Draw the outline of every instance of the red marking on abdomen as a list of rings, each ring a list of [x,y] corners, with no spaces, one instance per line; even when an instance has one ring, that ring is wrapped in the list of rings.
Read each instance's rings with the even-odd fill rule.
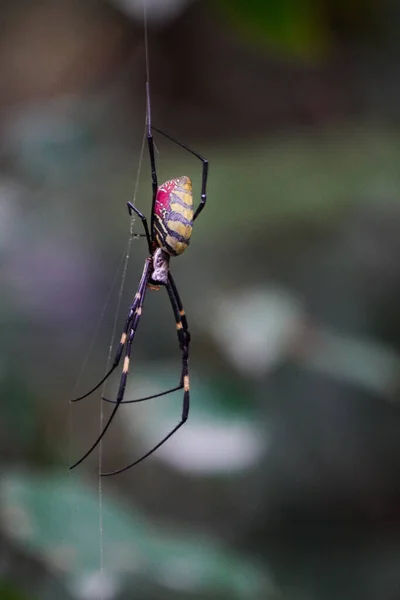
[[[165,222],[164,211],[170,211],[171,195],[172,192],[176,186],[175,181],[169,181],[160,186],[157,192],[154,212]]]

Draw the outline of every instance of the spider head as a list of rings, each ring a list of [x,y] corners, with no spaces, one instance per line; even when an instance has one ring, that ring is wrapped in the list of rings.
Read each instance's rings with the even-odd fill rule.
[[[156,197],[154,213],[154,229],[153,233],[159,247],[170,255],[175,256],[180,254],[185,250],[189,243],[192,231],[193,221],[193,206],[192,183],[190,178],[186,176],[181,177],[167,181],[159,187]]]
[[[160,284],[165,285],[168,279],[169,265],[170,256],[161,248],[157,248],[153,255],[153,271],[151,275],[150,285],[154,288],[158,288]]]

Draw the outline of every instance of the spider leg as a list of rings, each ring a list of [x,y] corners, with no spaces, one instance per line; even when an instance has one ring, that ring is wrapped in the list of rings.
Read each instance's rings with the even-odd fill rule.
[[[169,273],[169,278],[166,286],[175,317],[179,343],[182,353],[182,361],[181,382],[178,387],[163,393],[152,396],[155,397],[166,394],[177,389],[184,389],[183,401],[181,419],[179,422],[160,442],[144,455],[127,466],[111,472],[100,473],[101,476],[109,476],[121,473],[137,465],[151,455],[176,433],[188,419],[190,406],[190,391],[188,365],[189,357],[190,334],[187,328],[187,321],[179,295],[172,277]]]
[[[202,176],[201,197],[199,205],[196,210],[194,214],[193,221],[196,219],[204,207],[206,203],[207,197],[207,190],[208,168],[208,160],[206,159],[195,151],[173,138],[168,134],[162,131],[157,128],[152,126],[152,129],[156,131],[171,141],[196,157],[202,162]],[[154,211],[154,205],[153,208]]]
[[[117,367],[119,364],[127,337],[130,324],[134,315],[135,310],[139,300],[138,294],[136,294],[135,298],[129,310],[124,329],[121,338],[112,366],[102,379],[92,388],[84,394],[74,399],[70,400],[70,402],[75,402],[80,401],[90,395],[100,387],[109,377]],[[142,222],[149,248],[151,252],[151,240],[146,217],[130,202],[127,203],[129,214],[132,215],[132,211],[138,215]],[[141,237],[139,233],[137,235]]]
[[[151,230],[153,233],[154,227],[154,214],[156,198],[158,187],[158,181],[156,169],[154,143],[152,131],[151,118],[151,112],[150,93],[149,84],[150,83],[146,82],[146,113],[147,135],[147,141],[149,153],[151,170],[152,188],[152,197],[151,220]]]
[[[190,341],[190,333],[188,329],[188,325],[186,315],[181,300],[171,273],[169,273],[169,285],[167,285],[167,291],[170,297],[171,305],[173,306],[176,323],[179,344],[182,352],[182,363],[181,376],[179,385],[162,392],[141,398],[130,400],[124,400],[120,403],[125,404],[142,402],[163,396],[179,390],[184,387],[184,376],[188,369],[188,353]],[[115,404],[117,400],[113,400],[103,397],[101,398],[106,402]]]
[[[131,322],[130,331],[126,346],[126,350],[123,368],[117,397],[117,401],[106,423],[97,439],[83,456],[69,468],[73,469],[87,458],[101,441],[110,426],[123,399],[129,369],[129,365],[132,346],[136,331],[138,326],[147,289],[147,285],[151,271],[152,261],[149,257],[145,263],[137,294],[138,301]],[[121,342],[125,340],[123,335]]]
[[[138,399],[128,400],[124,400],[120,403],[122,404],[126,404],[142,402],[155,398],[163,396],[183,388],[183,384],[179,384],[179,385],[175,387],[159,393],[145,397],[143,397]],[[109,403],[115,404],[117,400],[113,400],[102,396],[102,400]]]
[[[129,329],[132,319],[135,313],[135,310],[139,301],[139,296],[136,294],[133,302],[129,309],[124,328],[113,362],[112,366],[102,379],[92,388],[87,392],[80,396],[69,401],[72,403],[80,401],[89,396],[99,388],[110,376],[119,365]]]
[[[149,231],[146,217],[134,206],[132,202],[128,202],[127,204],[129,215],[132,216],[132,212],[133,212],[140,218],[145,232],[145,236],[147,240],[150,254],[151,252],[151,245],[152,245],[150,233]],[[137,233],[138,237],[142,237],[142,235]]]
[[[195,220],[203,209],[206,203],[207,197],[208,160],[195,151],[191,149],[166,133],[152,125],[149,83],[147,81],[146,86],[147,137],[151,168],[152,186],[151,230],[153,233],[154,225],[154,221],[155,205],[158,187],[158,182],[156,169],[155,158],[153,134],[153,130],[157,132],[165,137],[197,158],[202,162],[202,176],[201,195],[200,202],[194,214],[193,221]]]
[[[179,344],[182,353],[182,357],[180,387],[189,393],[189,369],[188,365],[189,361],[189,349],[191,337],[189,332],[187,318],[177,289],[173,277],[169,271],[168,277],[167,290],[176,321],[176,325]]]

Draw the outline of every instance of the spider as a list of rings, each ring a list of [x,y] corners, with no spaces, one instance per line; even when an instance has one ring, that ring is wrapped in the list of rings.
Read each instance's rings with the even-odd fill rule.
[[[119,365],[125,348],[125,353],[119,387],[116,400],[102,398],[107,402],[114,403],[114,407],[99,436],[89,449],[70,469],[75,468],[88,457],[100,442],[111,424],[121,404],[139,402],[163,396],[183,388],[183,401],[181,418],[179,422],[160,442],[144,455],[127,466],[111,472],[100,473],[101,477],[117,474],[132,468],[152,454],[170,438],[188,419],[190,406],[189,357],[190,334],[187,320],[179,294],[170,270],[170,258],[182,254],[189,244],[193,225],[206,203],[207,191],[208,161],[197,153],[151,124],[149,90],[147,84],[147,139],[151,170],[152,188],[151,226],[149,231],[147,219],[131,202],[127,203],[129,214],[133,212],[140,218],[144,231],[141,235],[147,239],[149,254],[145,261],[144,267],[137,291],[129,308],[121,338],[111,367],[101,381],[86,393],[70,402],[77,402],[90,395],[102,385]],[[179,346],[181,353],[181,372],[179,384],[174,388],[143,398],[132,400],[123,400],[128,376],[132,346],[140,320],[147,289],[158,290],[162,287],[166,288],[175,318]],[[196,157],[202,162],[202,178],[200,202],[195,211],[193,206],[192,183],[189,177],[183,176],[167,181],[158,187],[153,136],[153,130]]]

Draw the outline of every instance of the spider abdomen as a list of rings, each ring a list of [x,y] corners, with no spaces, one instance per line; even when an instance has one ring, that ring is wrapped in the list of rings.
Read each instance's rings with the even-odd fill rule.
[[[153,234],[158,246],[171,256],[175,256],[181,254],[188,246],[192,232],[193,222],[193,206],[192,183],[189,177],[183,176],[179,178],[170,180],[161,185],[158,189],[155,203],[154,214],[154,230]]]

